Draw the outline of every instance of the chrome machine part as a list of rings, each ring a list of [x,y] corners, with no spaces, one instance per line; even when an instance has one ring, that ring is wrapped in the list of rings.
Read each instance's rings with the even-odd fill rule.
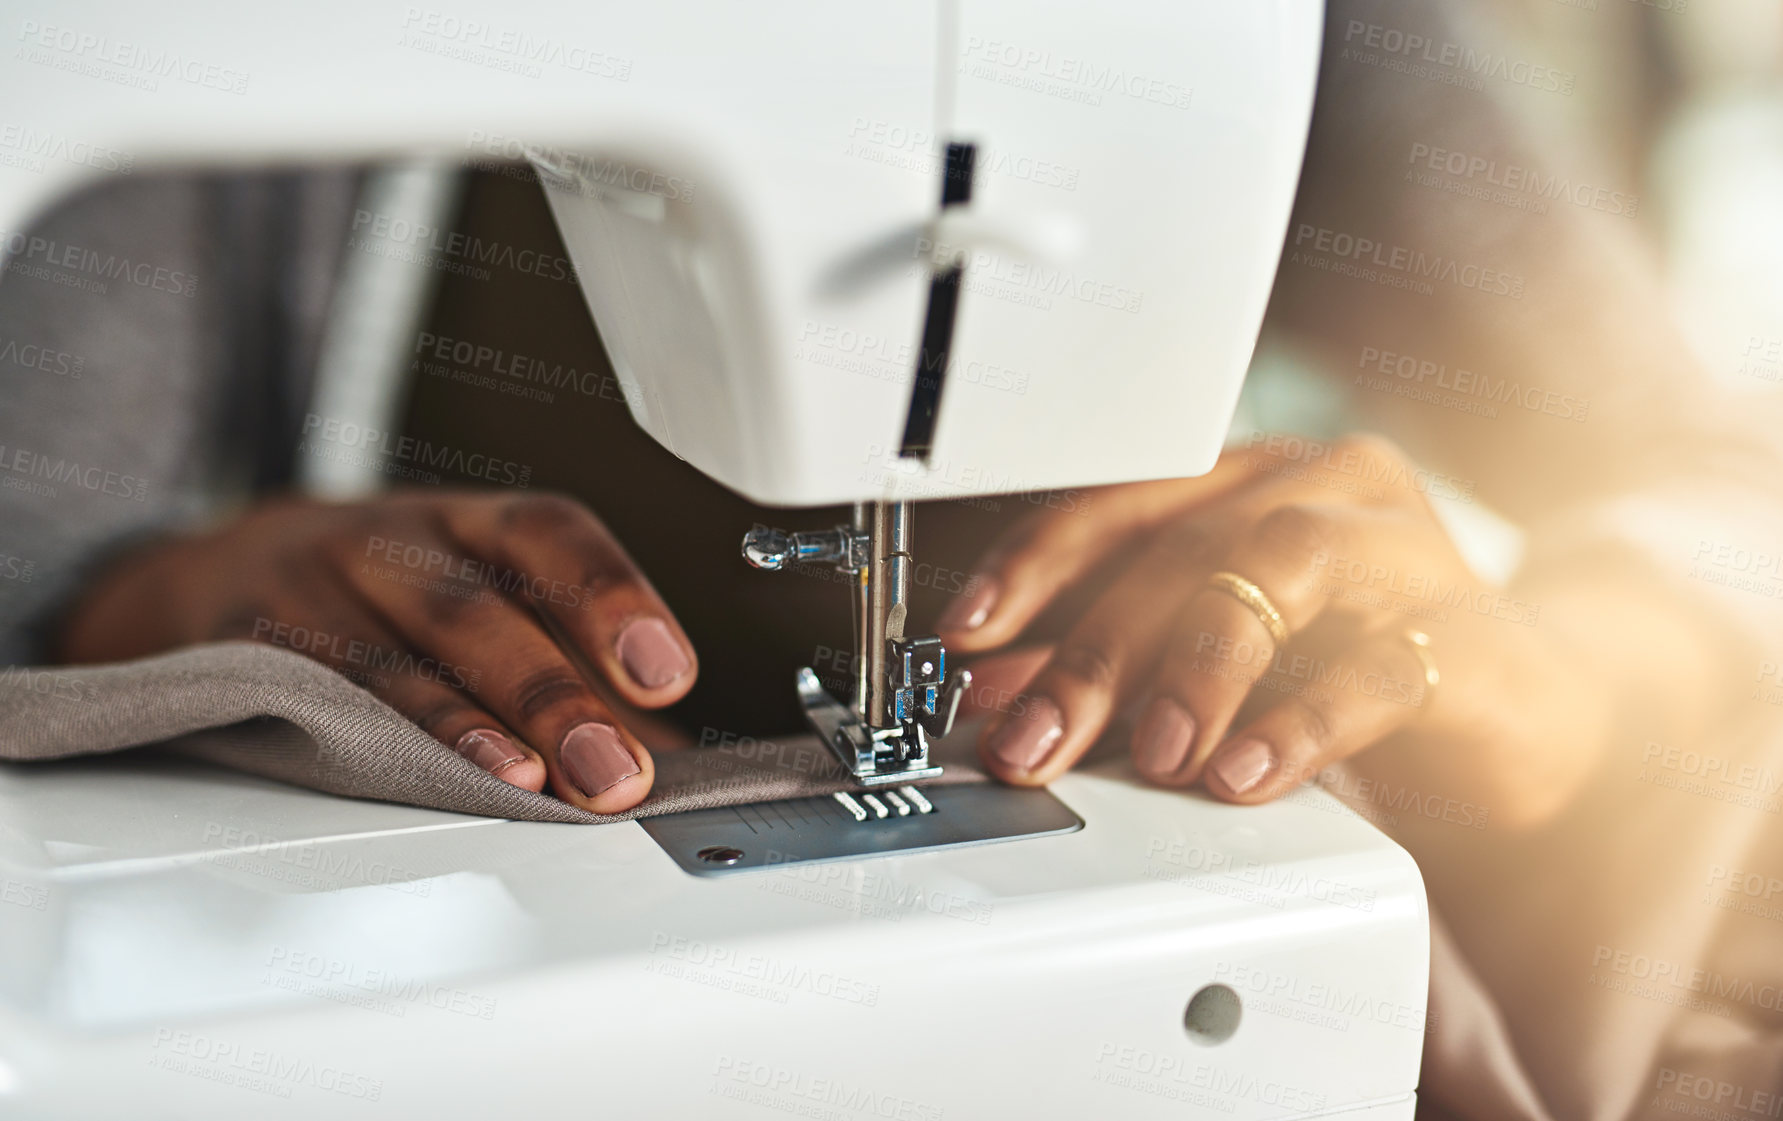
[[[867,541],[864,535],[839,526],[831,530],[787,534],[771,527],[757,525],[746,534],[742,546],[742,555],[754,567],[774,571],[781,570],[791,564],[829,563],[844,572],[855,572],[866,563]]]
[[[873,503],[870,533],[870,564],[867,575],[868,602],[866,642],[863,651],[867,664],[867,694],[864,708],[867,722],[878,730],[899,726],[892,699],[891,643],[903,641],[908,608],[910,561],[909,549],[912,512],[909,502]]]
[[[826,564],[857,576],[855,612],[854,693],[851,706],[835,699],[809,667],[800,670],[795,683],[808,722],[862,787],[899,784],[939,775],[942,768],[930,762],[930,738],[947,735],[970,677],[969,671],[947,672],[945,648],[937,636],[906,637],[911,567],[910,541],[913,511],[909,502],[856,504],[853,525],[822,531],[789,534],[766,526],[755,526],[743,539],[742,554],[754,566],[775,571],[797,564]]]

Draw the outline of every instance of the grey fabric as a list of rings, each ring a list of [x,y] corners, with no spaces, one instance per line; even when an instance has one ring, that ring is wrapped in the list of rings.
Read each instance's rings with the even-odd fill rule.
[[[831,793],[853,785],[813,737],[790,738],[777,743],[653,752],[657,773],[652,793],[641,805],[622,814],[599,815],[511,786],[461,758],[367,692],[303,655],[257,643],[216,643],[116,665],[37,668],[14,666],[0,670],[0,761],[48,760],[106,753],[165,742],[180,752],[233,768],[326,792],[480,815],[538,821],[601,823],[716,806]],[[967,758],[951,759],[943,782],[985,781],[985,775]]]

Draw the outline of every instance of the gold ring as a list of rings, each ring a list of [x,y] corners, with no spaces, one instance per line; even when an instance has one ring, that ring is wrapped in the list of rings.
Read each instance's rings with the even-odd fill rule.
[[[1235,598],[1252,612],[1268,632],[1275,646],[1278,650],[1287,644],[1290,634],[1282,615],[1266,594],[1254,583],[1242,576],[1230,571],[1217,571],[1209,577],[1208,585]]]
[[[1421,664],[1423,671],[1425,687],[1419,702],[1419,707],[1424,710],[1428,708],[1441,681],[1441,676],[1431,651],[1431,640],[1427,633],[1410,628],[1402,634]]]

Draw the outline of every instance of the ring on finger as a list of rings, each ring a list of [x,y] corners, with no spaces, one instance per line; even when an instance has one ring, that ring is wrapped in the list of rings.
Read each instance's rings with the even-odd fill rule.
[[[1255,583],[1236,573],[1222,570],[1214,573],[1209,577],[1208,586],[1235,598],[1254,614],[1267,631],[1278,650],[1286,645],[1290,636],[1288,628],[1281,613],[1267,595]]]
[[[1419,704],[1420,710],[1428,708],[1441,681],[1441,676],[1431,649],[1431,640],[1428,634],[1420,630],[1408,629],[1401,634],[1418,659],[1423,669],[1424,689]]]

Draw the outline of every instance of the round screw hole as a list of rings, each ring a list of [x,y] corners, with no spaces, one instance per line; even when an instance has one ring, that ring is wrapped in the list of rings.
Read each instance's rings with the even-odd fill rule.
[[[741,850],[729,846],[716,845],[703,848],[696,854],[701,861],[706,863],[726,866],[735,865],[744,857],[745,853]]]
[[[1226,985],[1217,983],[1205,986],[1195,993],[1185,1009],[1184,1028],[1191,1040],[1198,1044],[1209,1046],[1221,1044],[1231,1038],[1239,1026],[1242,1014],[1241,1000],[1236,991]]]

